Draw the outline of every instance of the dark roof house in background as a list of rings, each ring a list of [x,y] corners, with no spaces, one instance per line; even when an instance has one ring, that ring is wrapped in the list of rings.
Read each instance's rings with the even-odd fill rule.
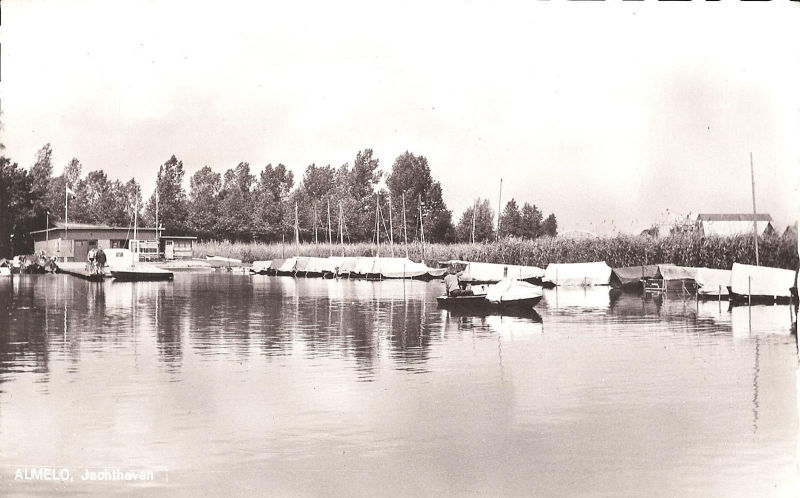
[[[703,235],[713,235],[726,236],[748,234],[752,234],[754,221],[755,221],[759,235],[775,233],[772,223],[773,219],[770,215],[765,213],[754,214],[710,214],[704,213],[697,216],[697,224],[698,228]]]

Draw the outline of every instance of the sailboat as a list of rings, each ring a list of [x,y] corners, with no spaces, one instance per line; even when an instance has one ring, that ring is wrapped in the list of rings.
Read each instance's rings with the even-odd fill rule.
[[[113,265],[111,270],[111,274],[114,279],[118,281],[154,281],[173,280],[174,277],[173,272],[140,262],[140,254],[143,241],[137,239],[138,209],[137,204],[134,214],[134,238],[129,241],[129,249],[113,250],[116,254],[118,263]],[[158,197],[156,193],[156,210],[158,205]],[[158,233],[158,227],[156,227],[156,233]]]

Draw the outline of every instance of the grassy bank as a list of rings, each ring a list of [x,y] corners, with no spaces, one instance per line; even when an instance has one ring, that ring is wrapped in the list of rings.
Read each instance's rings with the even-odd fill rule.
[[[424,261],[433,266],[437,261],[455,259],[481,262],[532,265],[544,268],[550,263],[567,263],[605,261],[613,268],[646,264],[669,263],[685,266],[731,269],[733,262],[756,264],[752,237],[745,236],[725,237],[702,237],[680,236],[663,238],[619,236],[611,238],[573,240],[554,238],[545,238],[532,241],[512,240],[474,244],[408,244],[408,257],[415,261]],[[235,243],[211,241],[197,243],[194,251],[196,258],[208,255],[228,256],[248,262],[300,255],[320,257],[341,256],[343,251],[340,245],[304,243],[297,247],[293,244]],[[798,269],[797,239],[763,236],[759,241],[759,261],[761,265],[791,269]],[[377,253],[375,244],[360,243],[344,245],[344,256],[373,256]],[[406,248],[395,244],[394,253],[398,258],[406,255]],[[391,256],[391,251],[388,245],[381,245],[380,256]]]

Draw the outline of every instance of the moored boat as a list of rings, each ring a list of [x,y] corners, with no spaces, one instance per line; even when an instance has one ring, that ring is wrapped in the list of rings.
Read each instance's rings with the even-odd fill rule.
[[[124,269],[112,270],[111,274],[114,279],[118,281],[157,281],[172,280],[174,276],[173,272],[152,266],[148,265],[138,265],[132,268]]]
[[[514,279],[505,279],[493,285],[483,286],[476,286],[473,295],[437,296],[437,302],[441,308],[460,308],[464,310],[473,310],[477,311],[489,309],[522,308],[533,308],[542,298],[542,287]]]

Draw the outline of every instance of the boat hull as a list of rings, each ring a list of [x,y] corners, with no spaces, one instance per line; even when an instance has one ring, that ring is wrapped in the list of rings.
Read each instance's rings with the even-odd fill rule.
[[[173,280],[173,272],[159,272],[137,271],[127,271],[123,270],[121,271],[112,271],[111,274],[114,279],[118,281],[160,281]]]
[[[529,298],[496,303],[488,301],[484,296],[480,295],[478,296],[458,296],[454,297],[442,296],[437,297],[437,303],[441,308],[452,309],[459,308],[457,309],[468,310],[472,309],[482,311],[494,309],[517,309],[532,308],[541,301],[542,296],[537,296]]]

